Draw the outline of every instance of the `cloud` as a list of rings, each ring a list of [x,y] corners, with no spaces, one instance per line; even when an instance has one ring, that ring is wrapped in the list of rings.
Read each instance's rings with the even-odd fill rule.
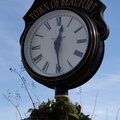
[[[120,83],[120,73],[119,72],[114,74],[108,73],[104,73],[97,75],[96,75],[89,81],[87,82],[89,83],[85,83],[82,87],[87,90],[87,89],[92,90],[100,90],[98,91],[103,90],[104,90],[111,87],[112,89],[114,86],[118,86]]]
[[[94,119],[99,120],[108,118],[110,120],[115,119],[118,109],[120,106],[120,96],[119,91],[120,93],[120,86],[119,88],[120,82],[120,73],[118,70],[118,72],[114,74],[108,73],[103,73],[95,75],[92,79],[83,85],[81,87],[81,94],[79,91],[79,87],[71,90],[69,91],[70,95],[70,98],[72,102],[77,102],[82,105],[83,109],[83,112],[86,114],[92,115],[95,104],[95,101],[96,103],[96,105],[94,115]],[[98,97],[97,95],[98,91],[99,92]],[[97,101],[94,100],[96,100],[96,96],[97,97]]]
[[[119,72],[114,74],[108,73],[103,73],[95,75],[93,78],[81,86],[80,86],[81,88],[81,92],[83,93],[87,93],[85,94],[89,93],[93,93],[96,94],[99,90],[99,92],[112,91],[120,90],[120,86],[119,88],[120,82],[120,72],[118,71]],[[76,94],[79,93],[79,88],[80,87],[76,88],[69,91],[74,95],[75,92]]]

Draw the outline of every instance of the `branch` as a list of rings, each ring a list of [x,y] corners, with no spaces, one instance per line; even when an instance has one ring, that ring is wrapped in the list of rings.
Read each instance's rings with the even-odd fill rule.
[[[26,79],[22,76],[22,72],[26,71],[25,70],[23,66],[21,64],[20,68],[20,72],[19,74],[15,68],[13,69],[14,68],[10,68],[10,71],[16,73],[20,78],[27,93],[31,101],[34,108],[35,110],[35,105],[32,98],[30,93],[27,87],[26,83]]]
[[[95,111],[97,100],[99,92],[99,90],[96,96],[95,103],[92,115],[91,114],[91,119],[92,119]]]
[[[7,95],[3,94],[4,98],[10,102],[16,109],[17,110],[20,117],[22,120],[22,116],[18,107],[19,107],[19,104],[18,103],[16,104],[10,99],[14,96],[11,96],[11,92],[10,94],[9,90],[7,90]],[[15,99],[17,97],[16,95]]]
[[[79,87],[79,94],[78,92],[80,99],[81,111],[83,114],[83,110],[82,97],[82,87]]]
[[[120,107],[117,112],[116,119],[117,120],[118,120],[118,116],[120,111]]]

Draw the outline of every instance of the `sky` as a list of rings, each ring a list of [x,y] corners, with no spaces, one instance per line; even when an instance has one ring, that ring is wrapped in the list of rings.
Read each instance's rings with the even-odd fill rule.
[[[75,89],[69,90],[69,98],[73,103],[77,102],[82,105],[82,110],[85,114],[93,115],[93,120],[120,120],[120,114],[119,112],[120,108],[120,63],[119,65],[120,59],[120,46],[119,48],[120,42],[119,38],[120,32],[119,28],[120,26],[120,9],[119,4],[120,6],[120,0],[101,0],[107,7],[104,14],[104,20],[108,25],[110,30],[110,34],[105,43],[105,53],[103,61],[100,68],[97,72],[88,82],[81,86]],[[20,70],[21,62],[20,48],[19,39],[24,29],[24,24],[23,17],[30,7],[35,0],[1,0],[0,7],[0,77],[0,120],[20,120],[19,114],[17,113],[15,108],[9,101],[4,98],[3,94],[7,95],[9,91],[13,97],[11,101],[15,104],[20,103],[19,109],[22,115],[22,118],[25,118],[25,114],[29,108],[33,108],[31,102],[24,88],[23,87],[22,82],[19,76],[15,73],[9,70],[11,67],[16,69],[19,74]],[[36,91],[36,94],[40,101],[40,102],[45,101],[49,98],[50,99],[54,99],[54,90],[48,88],[43,86],[36,82],[25,72],[21,74],[27,79],[26,84],[32,96],[34,101],[37,101],[33,93]],[[15,98],[17,92],[21,97],[18,102]],[[34,81],[36,88],[31,85]],[[95,106],[95,111],[94,109]]]

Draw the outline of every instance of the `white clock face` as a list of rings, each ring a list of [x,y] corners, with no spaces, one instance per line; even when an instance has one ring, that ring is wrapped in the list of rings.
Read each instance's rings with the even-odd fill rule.
[[[66,74],[67,73],[74,69],[81,61],[85,55],[88,47],[89,41],[89,34],[86,23],[83,20],[80,16],[73,12],[68,10],[55,10],[44,15],[37,20],[30,28],[25,38],[24,48],[24,52],[26,61],[32,70],[41,75],[49,77],[55,77]]]

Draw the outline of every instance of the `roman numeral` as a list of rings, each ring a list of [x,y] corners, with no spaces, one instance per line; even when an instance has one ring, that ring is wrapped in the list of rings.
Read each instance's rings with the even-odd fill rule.
[[[43,67],[44,68],[42,69],[45,73],[47,71],[50,64],[48,61],[47,61]]]
[[[83,53],[77,50],[75,50],[74,52],[74,56],[75,55],[79,57],[82,57],[83,55]]]
[[[49,23],[47,22],[44,23],[44,24],[48,29],[49,31],[51,28],[51,27]]]
[[[76,33],[82,29],[83,27],[82,26],[80,27],[73,32]]]
[[[73,68],[72,64],[67,60],[68,64],[70,67],[71,68]]]
[[[57,25],[60,26],[61,24],[61,17],[59,15],[57,18],[56,16]]]
[[[61,72],[61,66],[59,64],[59,67],[57,63],[56,66],[56,74]]]
[[[43,58],[42,54],[39,55],[33,59],[36,64]]]
[[[85,43],[86,41],[86,39],[79,39],[78,41],[77,39],[77,44],[81,43]]]
[[[42,38],[45,37],[43,35],[39,35],[36,31],[34,34],[34,35]]]
[[[36,45],[38,46],[34,46],[30,49],[35,50],[40,49],[40,45]]]
[[[73,18],[71,18],[67,26],[68,28],[71,22],[72,22]]]

